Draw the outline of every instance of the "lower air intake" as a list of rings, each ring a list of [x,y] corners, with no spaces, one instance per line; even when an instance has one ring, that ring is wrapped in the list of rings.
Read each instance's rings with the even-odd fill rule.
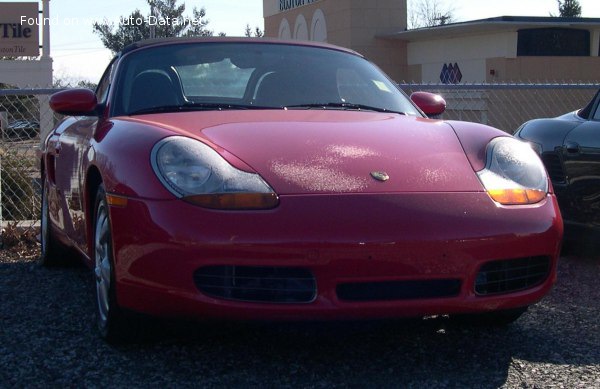
[[[542,153],[542,160],[548,172],[553,183],[566,183],[566,176],[564,171],[562,162],[560,156],[554,152]]]
[[[461,286],[461,281],[454,279],[444,279],[440,280],[420,280],[398,281],[375,282],[361,283],[348,283],[337,285],[337,295],[340,300],[358,302],[403,300],[454,297],[459,294]]]
[[[535,257],[531,257],[508,260],[500,260],[487,263],[482,266],[477,276],[475,287],[475,292],[479,295],[487,295],[509,293],[527,289],[538,285],[544,282],[550,274],[551,258],[546,256],[539,256]]]
[[[316,296],[316,281],[311,272],[305,269],[297,268],[270,267],[232,266],[209,266],[198,269],[194,275],[194,280],[197,287],[202,293],[214,297],[237,301],[271,303],[305,303],[312,302]]]

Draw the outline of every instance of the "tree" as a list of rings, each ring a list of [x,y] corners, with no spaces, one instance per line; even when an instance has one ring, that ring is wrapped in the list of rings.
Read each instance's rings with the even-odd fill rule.
[[[191,25],[184,35],[189,36],[212,36],[214,32],[206,28],[209,22],[208,20],[204,19],[206,15],[206,12],[204,8],[199,9],[195,8],[193,10],[193,20],[200,22],[192,26]],[[224,33],[219,33],[220,36],[224,36]]]
[[[64,74],[65,73],[55,72],[54,74],[52,87],[56,89],[77,88],[87,88],[92,90],[96,89],[97,85],[96,83],[88,80],[70,77]]]
[[[77,83],[77,87],[80,88],[85,88],[89,89],[94,90],[97,88],[97,83],[86,80],[81,80]]]
[[[411,0],[408,12],[408,28],[411,29],[444,25],[454,22],[454,9],[446,6],[444,2],[440,0]]]
[[[245,36],[247,37],[251,37],[253,36],[259,38],[264,36],[264,32],[257,26],[253,32],[249,24],[247,24],[245,30]]]
[[[562,0],[557,0],[559,11],[559,17],[581,17],[582,9],[581,11],[581,6],[577,0],[568,0],[560,1]]]
[[[185,4],[177,5],[177,0],[146,0],[148,4],[153,10],[152,14],[144,15],[137,9],[127,17],[121,17],[121,21],[118,26],[105,20],[104,23],[94,23],[93,27],[94,33],[98,34],[104,46],[115,54],[131,43],[151,37],[151,26],[155,29],[155,37],[200,36],[213,36],[213,31],[206,29],[209,21],[205,19],[206,12],[204,8],[199,9],[193,8],[193,17],[185,17]]]

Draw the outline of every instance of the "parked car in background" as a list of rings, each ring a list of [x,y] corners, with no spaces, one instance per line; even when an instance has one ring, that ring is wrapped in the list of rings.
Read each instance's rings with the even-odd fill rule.
[[[35,121],[25,120],[18,120],[9,124],[4,128],[2,130],[2,139],[6,140],[19,141],[23,141],[33,139],[39,135],[40,126],[39,122]]]
[[[444,314],[461,315],[498,324],[512,322],[549,291],[555,279],[563,222],[543,164],[529,146],[502,131],[478,124],[428,119],[425,114],[441,114],[446,103],[438,96],[420,91],[409,99],[377,67],[353,51],[325,44],[257,39],[197,38],[156,40],[130,45],[110,63],[95,93],[86,89],[65,90],[50,97],[52,110],[68,116],[45,138],[40,163],[43,183],[42,210],[42,263],[52,265],[62,261],[64,247],[75,248],[96,274],[97,322],[101,334],[110,341],[125,338],[134,328],[128,312],[180,317],[267,320],[323,320],[383,318]]]
[[[578,227],[595,230],[600,226],[600,93],[597,93],[585,108],[554,118],[535,119],[525,123],[516,131],[515,136],[530,143],[542,159],[551,179],[559,204],[564,221],[576,232],[582,231]]]

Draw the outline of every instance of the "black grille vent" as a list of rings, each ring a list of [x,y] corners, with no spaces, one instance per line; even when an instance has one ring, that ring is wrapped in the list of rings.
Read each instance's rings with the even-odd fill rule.
[[[477,276],[475,287],[475,292],[479,295],[486,295],[508,293],[522,290],[539,285],[545,281],[549,274],[551,259],[545,256],[531,257],[509,260],[500,260],[487,263],[482,266]]]
[[[542,153],[542,160],[544,164],[553,183],[562,183],[566,182],[566,178],[560,156],[556,153],[550,152],[552,153]]]
[[[447,279],[445,280],[423,280],[395,281],[360,283],[351,283],[341,284],[337,286],[337,294],[339,299],[345,301],[354,301],[359,302],[378,301],[402,300],[453,297],[459,294],[461,286],[461,281],[454,279]]]
[[[210,266],[198,269],[194,275],[195,284],[200,291],[211,296],[224,299],[251,302],[290,303],[307,303],[313,301],[316,295],[316,281],[311,272],[305,269],[297,268],[267,267],[233,266]]]

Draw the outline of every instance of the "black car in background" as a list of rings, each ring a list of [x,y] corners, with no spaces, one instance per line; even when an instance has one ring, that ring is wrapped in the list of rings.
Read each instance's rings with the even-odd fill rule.
[[[554,118],[531,120],[522,125],[514,135],[528,142],[538,151],[548,171],[556,193],[561,211],[567,230],[571,229],[571,234],[582,231],[581,227],[585,227],[583,231],[596,233],[600,231],[600,90],[585,108]]]
[[[39,135],[40,130],[40,126],[39,122],[35,121],[27,120],[18,120],[11,123],[3,129],[0,135],[2,140],[17,141],[25,141],[33,139]]]

